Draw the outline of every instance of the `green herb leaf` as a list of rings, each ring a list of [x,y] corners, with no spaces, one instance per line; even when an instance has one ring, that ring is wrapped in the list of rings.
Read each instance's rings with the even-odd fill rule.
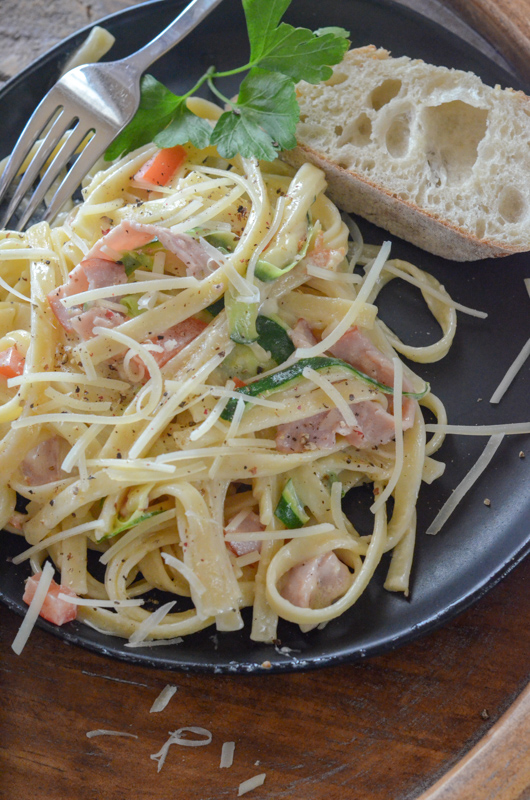
[[[347,39],[351,36],[349,31],[340,27],[330,26],[326,27],[320,28],[314,31],[314,34],[319,37],[328,34],[333,34],[333,35]]]
[[[226,158],[232,158],[238,152],[245,157],[255,156],[260,159],[270,161],[275,158],[279,149],[290,149],[296,145],[295,132],[299,112],[294,85],[290,79],[261,69],[252,71],[241,84],[238,100],[234,105],[234,111],[225,112],[220,118],[212,134],[211,143],[216,144],[220,155]]]
[[[231,158],[238,153],[247,158],[255,156],[260,160],[271,161],[277,157],[277,151],[274,147],[270,138],[256,123],[242,115],[237,115],[233,112],[225,112],[218,120],[212,136],[211,144],[216,144],[219,154],[225,158]]]
[[[264,2],[260,0],[243,0],[243,5],[251,51],[250,61],[255,64],[266,52],[268,42],[273,36],[283,16],[292,0],[268,0]]]
[[[270,0],[265,3],[261,0],[243,0],[251,49],[251,64],[257,67],[282,73],[297,82],[303,80],[314,84],[331,77],[332,71],[331,66],[340,62],[349,45],[344,29],[321,29],[320,36],[305,28],[297,28],[285,23],[278,24],[290,3],[285,0]]]
[[[308,29],[298,28],[282,23],[276,31],[274,39],[270,44],[270,50],[261,58],[256,66],[266,69],[280,72],[290,77],[297,82],[303,80],[313,84],[329,79],[333,73],[330,65],[339,63],[349,46],[348,40],[328,33],[322,36],[316,36]]]
[[[209,146],[212,129],[206,120],[202,119],[191,112],[187,107],[185,99],[182,98],[175,110],[173,118],[167,127],[154,137],[154,141],[159,147],[164,148],[172,147],[179,144],[183,144],[190,142],[196,147],[200,149]]]
[[[139,108],[132,120],[115,139],[105,153],[105,160],[113,160],[145,144],[152,142],[157,134],[169,124],[175,111],[182,99],[175,95],[161,83],[152,76],[147,74],[142,77],[141,84],[141,96]]]
[[[177,96],[150,75],[142,77],[140,106],[135,116],[109,147],[105,155],[106,160],[113,160],[153,140],[162,149],[190,142],[199,149],[215,143],[222,157],[231,158],[237,154],[272,161],[280,149],[291,149],[296,145],[295,128],[300,114],[293,83],[302,80],[315,84],[330,77],[333,65],[339,63],[348,47],[348,32],[341,28],[323,28],[315,32],[280,22],[292,0],[242,0],[246,18],[251,51],[249,63],[228,72],[217,72],[212,66],[184,96]],[[208,81],[212,89],[222,100],[226,100],[213,83],[213,79],[246,71],[251,66],[251,72],[242,82],[237,103],[232,103],[232,110],[222,114],[213,131],[209,123],[193,114],[186,105],[186,99]]]

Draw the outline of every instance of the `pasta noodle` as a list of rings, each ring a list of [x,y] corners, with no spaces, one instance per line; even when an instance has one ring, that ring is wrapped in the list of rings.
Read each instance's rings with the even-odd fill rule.
[[[50,557],[61,576],[61,602],[75,604],[78,618],[107,634],[128,638],[132,647],[173,641],[213,624],[222,632],[243,627],[242,608],[253,606],[251,639],[270,642],[276,638],[279,617],[309,630],[344,613],[366,589],[385,552],[393,551],[386,589],[408,593],[415,538],[417,497],[422,480],[433,481],[444,469],[431,457],[442,443],[446,421],[443,404],[397,355],[424,363],[444,357],[456,332],[455,304],[434,278],[410,264],[390,258],[391,244],[371,248],[325,196],[324,173],[307,163],[297,173],[279,161],[264,165],[238,156],[228,163],[212,149],[182,148],[182,163],[167,180],[146,184],[141,169],[159,153],[152,144],[86,177],[82,200],[51,228],[42,222],[22,234],[0,232],[0,521],[12,532],[24,536],[29,546],[14,561],[30,560],[34,572]],[[443,330],[439,343],[414,348],[401,342],[377,316],[377,292],[395,276],[412,280]],[[343,513],[341,499],[347,491],[366,483],[373,485],[373,531],[363,535]],[[427,444],[420,404],[434,413],[440,428]],[[167,602],[156,608],[151,591],[164,591]],[[206,116],[214,113],[209,105],[193,100]],[[387,501],[393,497],[393,509],[387,520]],[[27,505],[16,510],[17,494]],[[64,586],[78,596],[70,601]]]

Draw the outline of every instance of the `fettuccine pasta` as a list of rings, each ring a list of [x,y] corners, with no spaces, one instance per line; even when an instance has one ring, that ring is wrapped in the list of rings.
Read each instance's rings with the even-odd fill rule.
[[[57,601],[75,607],[78,619],[139,646],[183,636],[212,625],[226,632],[243,627],[242,608],[253,606],[250,638],[269,643],[276,638],[279,617],[310,630],[346,612],[366,588],[386,551],[393,553],[385,588],[407,594],[416,530],[416,502],[422,481],[432,482],[444,469],[433,457],[444,436],[426,439],[421,404],[445,423],[444,405],[398,355],[424,364],[444,357],[455,334],[455,305],[435,279],[409,263],[390,259],[390,244],[369,247],[326,196],[324,174],[308,163],[296,172],[279,161],[263,164],[237,157],[225,162],[212,147],[201,152],[189,145],[166,152],[150,144],[87,177],[82,200],[53,227],[38,222],[25,233],[0,233],[0,524],[28,541],[17,561],[28,560],[37,575],[48,557],[61,575]],[[400,341],[377,317],[377,292],[394,277],[409,279],[419,287],[443,334],[437,344],[414,348]],[[341,501],[347,491],[368,483],[373,487],[373,532],[362,536],[343,512]],[[163,592],[168,604],[160,608],[151,602],[153,589]],[[213,108],[194,100],[206,117]]]

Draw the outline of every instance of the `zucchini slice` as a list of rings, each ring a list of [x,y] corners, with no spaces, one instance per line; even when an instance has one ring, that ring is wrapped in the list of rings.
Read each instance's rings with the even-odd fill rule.
[[[280,323],[273,319],[263,315],[259,315],[256,322],[256,326],[258,334],[258,344],[265,350],[271,353],[272,359],[279,365],[283,363],[294,352],[295,348],[286,330]]]
[[[275,515],[288,529],[301,528],[309,519],[309,518],[296,492],[292,479],[289,479],[285,486],[275,511]]]
[[[303,371],[307,366],[319,371],[334,368],[342,369],[347,373],[352,374],[375,389],[386,394],[393,394],[393,388],[379,382],[361,372],[346,362],[332,357],[318,356],[318,357],[302,359],[288,367],[282,370],[236,390],[240,394],[254,397],[262,395],[266,396],[285,389],[302,379]],[[222,419],[229,421],[233,418],[238,401],[230,398],[221,416]],[[404,396],[420,399],[429,392],[430,387],[427,382],[424,389],[419,393],[403,392]]]
[[[258,340],[258,332],[256,328],[256,323],[258,315],[259,302],[248,302],[237,299],[237,292],[230,287],[226,291],[224,297],[230,338],[235,342],[241,344],[250,344]]]
[[[317,225],[309,224],[305,241],[300,250],[299,250],[291,263],[282,268],[276,266],[265,260],[258,260],[255,269],[255,276],[263,282],[271,282],[291,271],[306,255],[310,244],[313,239],[313,235],[317,230]],[[320,230],[320,226],[318,222],[318,230]]]

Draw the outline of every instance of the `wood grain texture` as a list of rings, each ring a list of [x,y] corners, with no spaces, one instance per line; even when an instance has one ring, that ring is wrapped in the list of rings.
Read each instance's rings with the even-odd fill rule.
[[[209,676],[181,674],[120,663],[62,643],[44,631],[36,630],[19,658],[9,648],[21,620],[3,609],[0,641],[3,708],[0,727],[0,770],[4,783],[0,791],[1,800],[217,800],[236,797],[239,782],[266,771],[265,785],[248,796],[262,800],[414,800],[490,730],[526,684],[530,659],[530,631],[527,624],[530,565],[528,559],[478,604],[439,631],[384,656],[351,665],[303,674],[258,676]],[[193,749],[173,746],[160,773],[150,755],[160,750],[170,731],[189,725],[205,727],[213,733],[212,745]],[[508,760],[494,765],[501,787],[507,780],[509,767],[530,790],[527,772],[515,749]],[[163,713],[149,714],[152,703],[167,682],[179,688]],[[524,794],[435,796],[436,800],[521,800]],[[233,768],[219,770],[222,742],[237,742]],[[87,731],[99,728],[136,733],[139,738],[86,737]]]
[[[444,0],[445,4],[457,11],[470,25],[478,31],[501,52],[506,59],[515,67],[526,80],[530,82],[530,0]]]
[[[530,684],[517,700],[496,724],[466,756],[429,790],[421,796],[420,800],[500,800],[523,800],[529,796],[530,778]]]

